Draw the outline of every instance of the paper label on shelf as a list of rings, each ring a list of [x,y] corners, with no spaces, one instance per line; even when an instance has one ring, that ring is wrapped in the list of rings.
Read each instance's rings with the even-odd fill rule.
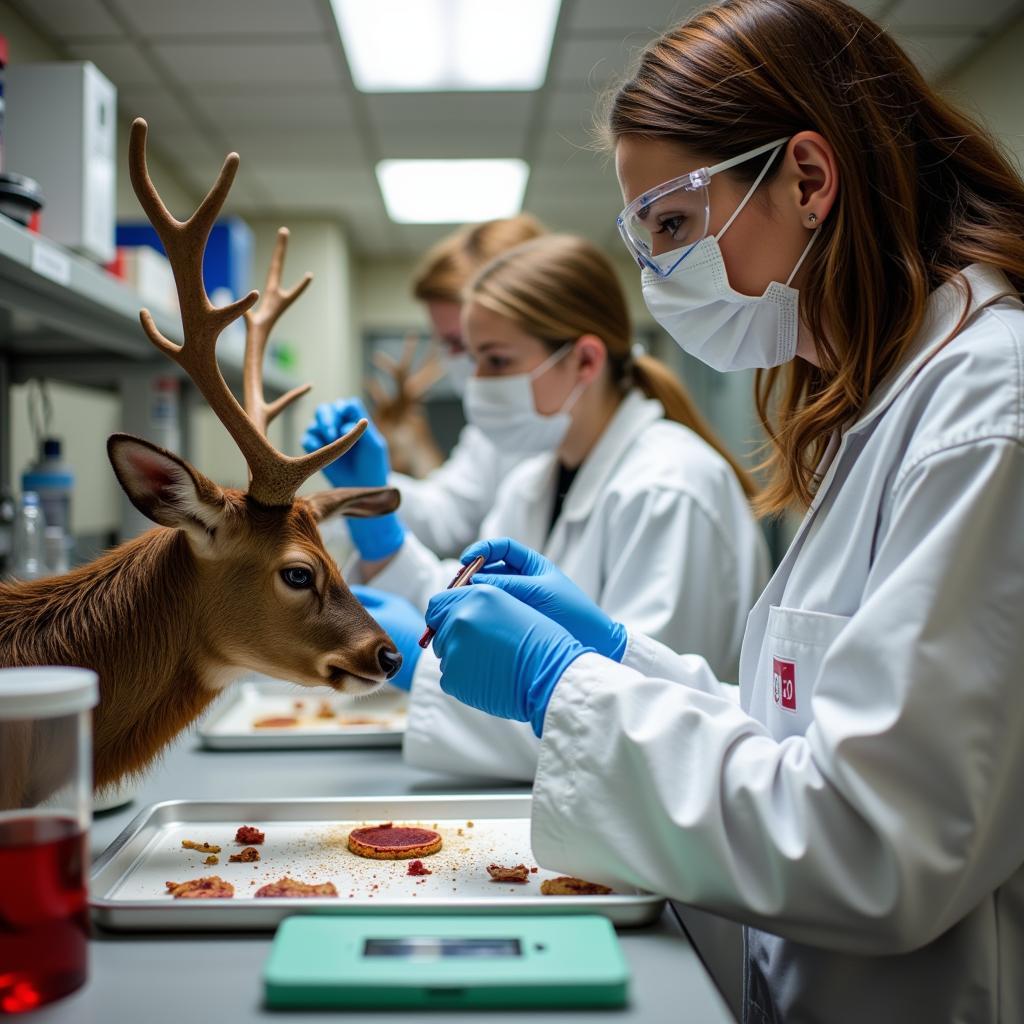
[[[71,278],[71,262],[68,256],[56,247],[37,240],[33,245],[31,263],[33,271],[61,285],[69,285]]]

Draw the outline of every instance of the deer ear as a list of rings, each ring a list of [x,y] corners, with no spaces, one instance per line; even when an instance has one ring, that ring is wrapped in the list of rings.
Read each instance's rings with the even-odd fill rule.
[[[305,497],[319,523],[336,514],[358,518],[381,516],[394,511],[400,506],[400,492],[395,488],[373,487],[375,488],[339,488],[314,493]]]
[[[120,484],[134,506],[155,523],[171,528],[184,530],[193,538],[205,544],[209,543],[222,519],[225,506],[224,491],[177,455],[145,440],[125,434],[110,435],[107,444],[108,456]]]

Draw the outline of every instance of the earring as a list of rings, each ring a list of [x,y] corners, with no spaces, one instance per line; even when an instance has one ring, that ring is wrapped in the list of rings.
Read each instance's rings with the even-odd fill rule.
[[[817,223],[818,219],[817,215],[813,212],[808,215],[808,226],[813,227]]]

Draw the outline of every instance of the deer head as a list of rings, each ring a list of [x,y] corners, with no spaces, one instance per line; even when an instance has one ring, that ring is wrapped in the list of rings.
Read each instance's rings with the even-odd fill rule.
[[[418,369],[412,369],[419,340],[414,333],[406,337],[401,357],[398,361],[383,353],[376,353],[373,362],[393,383],[389,392],[376,380],[369,380],[366,386],[372,405],[375,423],[388,443],[391,463],[394,470],[418,478],[423,477],[443,463],[443,455],[435,441],[424,410],[423,396],[445,373],[444,364],[435,349]]]
[[[224,669],[225,682],[235,668],[249,668],[302,683],[365,692],[396,673],[402,661],[394,645],[347,588],[320,538],[318,524],[330,515],[373,516],[395,510],[399,492],[388,488],[333,489],[304,497],[295,496],[305,480],[352,447],[366,428],[365,419],[343,437],[314,453],[292,458],[278,451],[265,436],[270,421],[311,387],[306,384],[269,403],[263,398],[262,360],[273,324],[310,284],[309,273],[288,291],[280,283],[288,236],[286,228],[279,232],[262,300],[256,291],[223,308],[212,306],[203,283],[202,264],[208,236],[233,182],[240,158],[230,153],[209,193],[187,221],[178,221],[168,212],[149,176],[146,160],[147,123],[140,118],[132,124],[129,156],[131,180],[138,199],[162,241],[173,270],[180,304],[184,342],[180,346],[162,335],[147,309],[139,314],[146,334],[158,349],[184,369],[234,439],[250,471],[247,492],[220,487],[180,457],[139,438],[118,434],[110,438],[107,449],[117,478],[133,504],[154,523],[178,531],[186,538],[200,581],[198,592],[217,624],[204,641],[216,649],[197,654]],[[215,345],[222,330],[244,314],[247,321],[243,409],[230,391],[216,362]]]

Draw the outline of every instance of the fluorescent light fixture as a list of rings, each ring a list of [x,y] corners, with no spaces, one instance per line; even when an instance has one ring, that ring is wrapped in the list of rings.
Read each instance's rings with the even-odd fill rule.
[[[515,215],[520,211],[530,168],[520,159],[468,159],[402,160],[381,160],[375,169],[389,217],[396,223],[449,224],[472,223]]]
[[[330,0],[356,87],[365,92],[535,90],[544,84],[560,0],[383,0]]]

